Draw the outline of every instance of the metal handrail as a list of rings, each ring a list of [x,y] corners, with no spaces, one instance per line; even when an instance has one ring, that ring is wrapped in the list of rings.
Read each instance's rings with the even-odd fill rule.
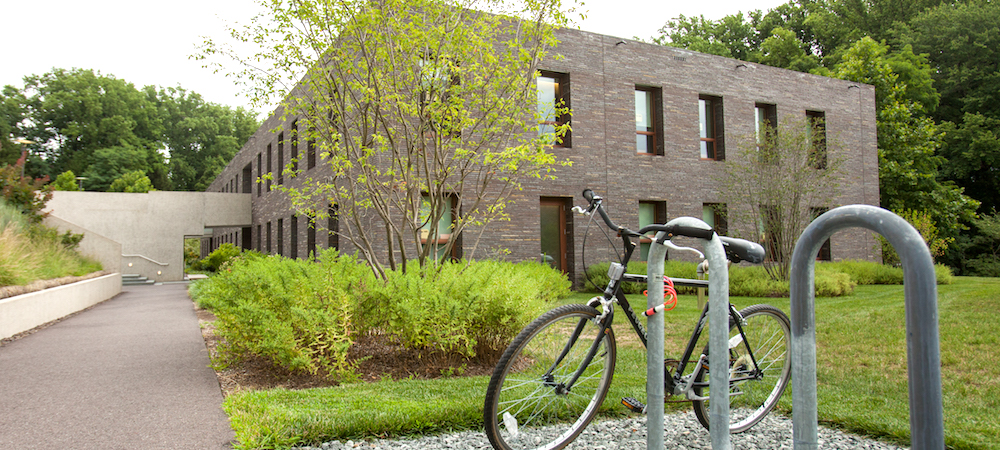
[[[169,263],[162,263],[140,254],[123,254],[120,256],[125,257],[137,257],[142,258],[155,264],[162,266],[169,266]]]

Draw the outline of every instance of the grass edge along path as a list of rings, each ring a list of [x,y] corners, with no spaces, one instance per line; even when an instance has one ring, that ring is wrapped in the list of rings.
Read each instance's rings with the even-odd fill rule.
[[[429,380],[403,380],[353,384],[323,389],[247,391],[229,396],[224,405],[236,432],[237,448],[286,448],[338,440],[415,435],[482,428],[481,410],[488,377],[460,377]],[[854,296],[817,300],[819,416],[822,424],[856,433],[885,438],[909,446],[909,434],[903,287],[897,286],[860,286]],[[955,284],[938,286],[946,442],[950,449],[1000,449],[995,437],[1000,434],[1000,421],[994,411],[1000,406],[1000,368],[992,359],[1000,336],[994,311],[1000,309],[1000,279],[956,277]],[[645,372],[642,352],[622,351],[630,331],[622,318],[616,319],[619,357],[612,389],[603,405],[601,413],[612,416],[625,414],[617,399],[624,395],[641,396]],[[681,296],[676,317],[668,320],[667,336],[677,340],[666,344],[668,350],[681,348],[697,315],[694,296]],[[788,312],[788,299],[732,298],[738,307],[767,302]],[[791,403],[790,388],[779,405],[779,413],[788,414]],[[585,301],[589,294],[575,294],[564,301],[574,303]],[[688,409],[689,404],[680,404],[676,409]],[[632,301],[646,301],[639,294]]]

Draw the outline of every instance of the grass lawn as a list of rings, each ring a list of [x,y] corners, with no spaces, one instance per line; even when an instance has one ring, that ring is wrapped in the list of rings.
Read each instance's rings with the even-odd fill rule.
[[[279,390],[244,392],[226,398],[224,407],[230,415],[240,448],[285,448],[297,444],[314,444],[334,439],[396,436],[482,428],[481,414],[488,377],[460,377],[431,380],[402,380],[297,391]],[[902,286],[859,286],[852,297],[817,299],[817,341],[819,417],[822,423],[869,435],[886,437],[904,444],[909,444],[909,424],[903,291]],[[1000,368],[995,359],[1000,323],[993,312],[1000,309],[1000,279],[957,277],[954,284],[938,286],[946,442],[950,449],[1000,449],[997,438],[1000,434]],[[644,397],[645,354],[623,316],[615,328],[619,351],[614,383],[602,410],[605,415],[625,415],[617,400],[624,396]],[[699,313],[695,296],[682,296],[676,309],[666,314],[667,356],[679,356]],[[758,303],[769,303],[788,312],[788,299],[731,298],[739,308]],[[792,403],[790,388],[778,408],[787,414]],[[583,303],[594,294],[574,294],[565,303]],[[645,304],[644,297],[632,296],[636,308]],[[688,403],[672,407],[689,408]]]

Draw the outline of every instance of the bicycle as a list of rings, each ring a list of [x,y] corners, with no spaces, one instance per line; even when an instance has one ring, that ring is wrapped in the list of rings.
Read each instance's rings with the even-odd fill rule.
[[[623,282],[646,282],[647,275],[627,274],[625,269],[637,245],[633,241],[653,232],[662,232],[654,242],[682,250],[696,250],[675,245],[669,239],[678,236],[711,239],[715,230],[681,226],[651,225],[635,231],[617,225],[609,218],[602,205],[603,199],[588,189],[582,193],[589,204],[586,210],[574,206],[574,211],[592,216],[596,212],[610,229],[621,236],[623,248],[621,263],[612,263],[608,273],[610,280],[603,294],[586,303],[560,306],[545,313],[525,327],[504,351],[492,375],[486,394],[484,408],[485,431],[493,447],[500,450],[541,449],[560,449],[571,443],[595,417],[610,387],[617,358],[615,335],[611,327],[617,303],[645,347],[647,340],[646,330],[627,300],[621,288]],[[780,309],[764,304],[753,305],[738,311],[729,304],[729,352],[730,432],[737,433],[751,428],[772,410],[786,388],[790,375],[789,352],[790,320]],[[706,303],[681,359],[665,361],[665,392],[691,401],[698,420],[707,429],[709,425],[709,377],[708,344],[691,365],[698,339],[706,328],[708,307]],[[756,243],[720,236],[730,261],[763,262],[764,249]],[[708,281],[664,277],[669,284],[707,288]],[[645,412],[645,406],[635,399],[625,398],[621,403],[635,412]]]

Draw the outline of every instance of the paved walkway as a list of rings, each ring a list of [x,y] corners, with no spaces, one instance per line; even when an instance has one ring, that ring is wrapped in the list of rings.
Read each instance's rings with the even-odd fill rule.
[[[228,449],[234,436],[227,417],[221,408],[222,394],[209,360],[192,303],[186,293],[186,283],[169,285],[125,287],[122,294],[63,321],[0,347],[0,449]]]

